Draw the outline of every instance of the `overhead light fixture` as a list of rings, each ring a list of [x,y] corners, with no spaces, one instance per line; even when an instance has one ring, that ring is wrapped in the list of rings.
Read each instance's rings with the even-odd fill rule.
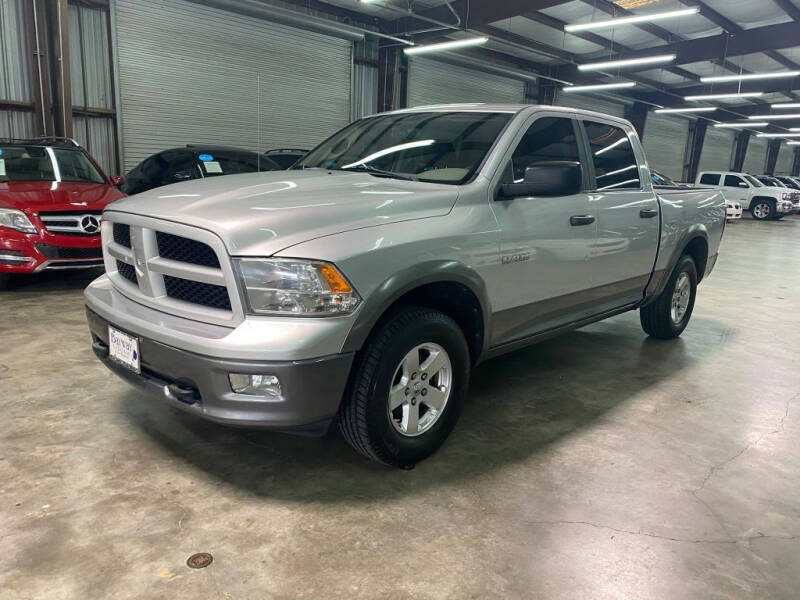
[[[591,22],[565,25],[564,30],[567,32],[573,32],[611,28],[624,25],[630,25],[639,23],[650,22],[672,18],[696,14],[700,11],[698,7],[641,15],[630,16]]]
[[[757,134],[757,137],[766,138],[788,138],[792,137],[793,138],[800,137],[800,132],[796,133],[761,133]]]
[[[730,93],[710,94],[686,96],[683,100],[690,101],[698,101],[722,99],[733,98],[748,98],[761,96],[765,92],[744,92],[740,93]]]
[[[782,114],[755,115],[747,117],[752,120],[779,120],[800,119],[800,114],[796,113]]]
[[[478,37],[444,42],[410,47],[404,49],[405,54],[410,55],[452,50],[457,49],[485,44],[489,41],[489,37]]]
[[[787,145],[792,145],[792,146],[796,145],[800,145],[800,141],[789,141],[788,140]]]
[[[794,77],[800,75],[800,71],[781,71],[779,72],[774,72],[746,74],[718,76],[702,77],[699,80],[704,83],[716,83],[727,82],[744,81],[777,78],[785,78]]]
[[[752,122],[746,121],[744,122],[740,122],[718,123],[714,124],[714,128],[745,128],[764,127],[770,124],[766,122]]]
[[[658,109],[653,112],[657,113],[687,113],[710,112],[717,111],[717,107],[684,107],[682,108],[664,108]]]
[[[635,87],[636,83],[634,82],[619,82],[617,83],[574,86],[566,86],[561,90],[566,93],[587,92],[618,89]]]
[[[800,131],[800,128],[796,127],[792,127],[794,128],[790,128],[790,132],[791,131],[795,132]]]
[[[578,65],[578,71],[593,71],[626,67],[638,65],[657,63],[671,62],[676,58],[676,54],[668,54],[642,58],[626,59],[608,61]]]
[[[771,108],[774,109],[800,108],[800,103],[778,103],[772,105]]]

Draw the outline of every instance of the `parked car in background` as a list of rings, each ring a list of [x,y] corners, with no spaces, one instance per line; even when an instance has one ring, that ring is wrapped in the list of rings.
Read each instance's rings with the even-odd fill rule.
[[[698,187],[717,189],[722,192],[725,200],[740,204],[743,209],[750,211],[754,219],[759,220],[777,219],[792,213],[794,209],[793,202],[800,201],[800,193],[790,191],[785,189],[766,186],[753,176],[739,172],[709,171],[698,172],[696,183]]]
[[[272,149],[274,150],[269,150],[264,153],[267,157],[279,165],[283,169],[288,169],[305,156],[308,152],[308,150],[298,149]]]
[[[277,170],[283,167],[268,157],[252,151],[232,147],[208,145],[188,145],[184,147],[169,149],[155,154],[143,160],[126,175],[124,189],[127,194],[136,194],[158,187],[182,181],[235,174]]]
[[[651,174],[653,185],[657,186],[672,187],[691,187],[691,184],[676,182],[668,176],[658,171],[651,169]]]
[[[796,178],[789,176],[774,176],[779,181],[786,187],[791,189],[800,191],[800,182]]]
[[[39,138],[35,139],[0,139],[0,290],[8,286],[11,276],[37,273],[46,270],[90,268],[103,266],[100,232],[100,214],[108,204],[125,196],[118,188],[123,179],[117,176],[108,177],[91,155],[74,140],[67,138]]]
[[[793,206],[793,213],[797,213],[800,212],[800,193],[794,188],[785,184],[778,177],[767,175],[754,175],[754,177],[767,187],[778,189],[784,194],[788,194]],[[775,218],[781,218],[786,215],[780,215]]]
[[[653,187],[644,151],[632,125],[623,119],[568,107],[490,105],[425,107],[377,115],[354,122],[321,144],[290,171],[189,182],[173,186],[174,198],[165,203],[156,191],[123,201],[104,213],[103,232],[107,273],[87,287],[85,296],[94,352],[113,372],[189,413],[221,423],[321,434],[335,421],[348,443],[367,457],[390,465],[409,466],[436,451],[454,427],[467,392],[471,366],[539,340],[636,308],[645,333],[660,339],[676,339],[690,322],[698,283],[710,274],[716,262],[726,217],[722,194],[716,190]],[[152,245],[130,243],[144,236]]]

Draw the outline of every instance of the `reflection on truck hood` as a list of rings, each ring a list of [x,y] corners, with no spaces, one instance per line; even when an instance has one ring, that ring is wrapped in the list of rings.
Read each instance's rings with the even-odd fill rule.
[[[112,210],[159,218],[199,227],[212,231],[221,237],[232,255],[268,256],[295,244],[315,238],[356,229],[407,220],[446,215],[450,211],[458,196],[457,187],[449,185],[406,181],[376,177],[366,173],[316,170],[278,171],[210,178],[169,185],[131,196],[114,204]]]

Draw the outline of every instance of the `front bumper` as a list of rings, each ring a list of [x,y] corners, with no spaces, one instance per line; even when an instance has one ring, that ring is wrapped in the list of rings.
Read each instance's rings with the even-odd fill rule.
[[[0,272],[15,274],[32,274],[47,270],[80,269],[103,267],[102,250],[100,237],[57,236],[50,234],[26,234],[13,230],[2,228],[0,232]]]
[[[795,207],[791,202],[787,201],[778,201],[776,208],[777,212],[784,215],[791,214],[795,211]]]
[[[220,359],[188,352],[128,331],[139,339],[141,374],[137,374],[108,359],[108,325],[127,331],[108,321],[87,307],[86,312],[95,353],[108,368],[124,379],[180,409],[211,421],[229,425],[264,428],[316,435],[324,434],[337,412],[343,395],[354,357],[352,353],[331,355],[313,359],[270,362]],[[228,378],[230,373],[264,374],[277,376],[281,383],[282,393],[281,397],[257,397],[233,393]]]

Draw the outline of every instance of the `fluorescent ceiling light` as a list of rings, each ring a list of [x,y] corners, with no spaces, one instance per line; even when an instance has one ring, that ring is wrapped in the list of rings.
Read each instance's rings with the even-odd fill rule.
[[[757,134],[757,137],[766,138],[777,138],[800,137],[800,132],[796,133],[761,133]]]
[[[714,124],[714,127],[719,128],[739,128],[746,127],[750,128],[755,127],[764,127],[770,124],[766,122],[746,122],[740,122],[718,123]]]
[[[671,62],[676,58],[676,54],[668,54],[642,58],[624,59],[593,63],[583,64],[578,66],[578,71],[591,71],[626,67],[645,64]]]
[[[445,51],[467,47],[475,46],[484,44],[488,42],[489,38],[485,37],[477,37],[431,44],[421,45],[405,48],[404,52],[409,55]]]
[[[690,101],[697,101],[721,99],[732,98],[748,98],[761,96],[765,92],[745,92],[741,93],[728,93],[686,96],[683,100]]]
[[[800,114],[796,113],[792,113],[788,114],[779,114],[757,115],[753,115],[748,117],[749,119],[754,120],[781,120],[796,119],[800,119]]]
[[[628,88],[634,87],[637,83],[633,82],[619,82],[616,83],[576,86],[566,86],[561,90],[566,93],[599,91],[615,89]]]
[[[704,83],[730,82],[739,81],[758,80],[762,79],[794,77],[800,75],[800,71],[782,71],[778,72],[774,72],[745,74],[720,76],[702,77],[699,80]]]
[[[800,108],[800,103],[778,103],[772,105],[771,108],[774,109]]]
[[[563,29],[567,32],[574,32],[590,30],[603,29],[646,22],[651,22],[671,18],[696,14],[700,11],[698,7],[691,8],[644,15],[638,15],[584,23],[566,25]]]
[[[790,141],[786,143],[788,144],[786,145],[800,145],[800,141]]]
[[[792,128],[790,128],[790,131],[800,131],[800,128],[796,127]]]
[[[685,107],[683,108],[664,108],[658,109],[653,112],[657,113],[686,113],[709,112],[716,111],[718,107]]]

